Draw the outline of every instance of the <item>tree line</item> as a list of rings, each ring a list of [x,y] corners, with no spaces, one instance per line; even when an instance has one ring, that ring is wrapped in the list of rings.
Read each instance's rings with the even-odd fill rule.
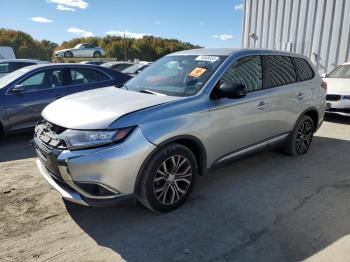
[[[163,56],[173,52],[200,47],[192,44],[174,39],[169,39],[150,36],[145,36],[142,38],[137,39],[131,38],[125,38],[114,36],[79,38],[75,38],[69,41],[65,41],[59,45],[48,40],[36,40],[28,34],[23,32],[14,30],[0,29],[0,46],[9,46],[13,48],[17,58],[30,58],[44,60],[50,60],[55,50],[70,48],[74,47],[77,43],[89,43],[103,48],[106,53],[106,57],[113,58],[117,58],[117,60],[124,60],[125,56],[127,60],[131,60],[138,59],[146,61],[154,61]]]

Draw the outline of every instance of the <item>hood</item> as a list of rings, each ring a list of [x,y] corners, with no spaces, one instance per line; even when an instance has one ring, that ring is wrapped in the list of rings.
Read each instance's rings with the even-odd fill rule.
[[[42,115],[47,121],[66,128],[73,129],[106,129],[116,120],[126,114],[146,108],[173,101],[180,99],[179,97],[166,96],[162,96],[131,91],[115,88],[117,87],[107,87],[78,93],[62,98],[50,104],[43,110]]]
[[[55,53],[58,53],[72,50],[74,48],[69,48],[71,49],[63,49],[55,51]]]
[[[326,78],[322,79],[327,83],[328,90],[327,91],[328,94],[350,95],[350,79],[348,78]]]

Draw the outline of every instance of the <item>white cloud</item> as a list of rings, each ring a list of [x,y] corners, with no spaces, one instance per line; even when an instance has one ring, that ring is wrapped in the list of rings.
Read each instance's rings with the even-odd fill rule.
[[[238,10],[239,11],[243,10],[244,6],[243,2],[242,4],[239,4],[234,6],[234,10]]]
[[[85,9],[87,8],[89,4],[86,1],[82,0],[47,0],[48,3],[52,3],[57,4],[57,8],[58,10],[67,11],[75,11],[75,8]]]
[[[52,23],[53,21],[49,19],[42,17],[32,17],[30,18],[33,22],[44,23]]]
[[[76,27],[72,27],[68,29],[67,32],[71,33],[84,37],[89,37],[93,36],[93,33],[91,32],[86,31],[82,29],[80,29]]]
[[[70,11],[75,12],[76,10],[76,9],[69,7],[66,6],[61,4],[58,4],[56,7],[57,10],[66,11]]]
[[[144,36],[149,35],[145,33],[134,33],[127,31],[118,31],[110,30],[112,31],[107,31],[106,34],[108,35],[115,36],[119,36],[123,37],[125,33],[125,37],[130,38],[134,38],[138,39],[143,37]]]
[[[224,41],[229,40],[234,38],[234,36],[232,35],[226,34],[222,34],[220,35],[214,35],[211,37],[215,38],[220,39]]]

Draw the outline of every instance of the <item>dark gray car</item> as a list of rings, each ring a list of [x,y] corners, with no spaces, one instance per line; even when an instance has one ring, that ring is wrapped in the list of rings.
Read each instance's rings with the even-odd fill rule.
[[[131,77],[127,75],[110,69],[92,65],[70,64],[48,64],[46,65],[34,65],[20,69],[0,79],[0,135],[5,135],[9,133],[21,131],[32,128],[41,118],[41,112],[46,105],[55,100],[67,95],[83,91],[109,86],[119,86],[125,83]]]

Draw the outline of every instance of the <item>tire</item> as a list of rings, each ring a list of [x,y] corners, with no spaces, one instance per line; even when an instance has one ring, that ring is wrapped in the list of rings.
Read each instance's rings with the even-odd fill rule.
[[[67,51],[64,53],[64,57],[73,57],[73,53],[69,51]]]
[[[95,51],[93,55],[93,57],[97,58],[102,56],[101,52],[97,51]]]
[[[314,123],[311,117],[304,115],[298,122],[296,126],[292,132],[289,136],[283,149],[284,152],[289,155],[293,156],[297,156],[306,154],[310,148],[315,130]]]
[[[138,185],[136,195],[140,203],[151,211],[158,212],[169,212],[177,208],[183,204],[191,193],[198,173],[198,165],[195,157],[191,150],[182,145],[174,143],[166,146],[157,151],[148,162],[142,174]]]

